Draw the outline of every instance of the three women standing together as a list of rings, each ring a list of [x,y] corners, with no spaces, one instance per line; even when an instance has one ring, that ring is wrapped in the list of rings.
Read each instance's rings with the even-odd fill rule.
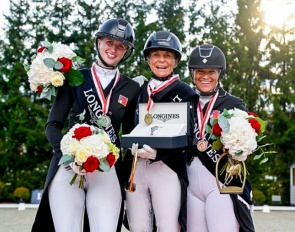
[[[213,110],[238,108],[246,110],[242,100],[227,93],[220,85],[226,66],[224,54],[219,48],[213,45],[201,45],[193,50],[189,58],[189,67],[195,89],[180,81],[180,76],[173,72],[182,57],[181,44],[176,35],[168,31],[158,31],[148,37],[143,52],[150,70],[151,78],[139,86],[137,82],[119,72],[118,66],[133,52],[135,39],[133,29],[127,21],[122,19],[110,19],[103,23],[96,34],[96,46],[98,58],[91,68],[80,69],[86,82],[77,87],[72,87],[66,83],[60,88],[49,115],[46,127],[46,135],[54,150],[46,181],[43,195],[32,230],[34,232],[46,231],[69,232],[87,231],[98,232],[120,232],[124,210],[124,200],[126,195],[126,214],[131,232],[149,232],[153,231],[168,232],[217,232],[254,231],[253,223],[250,215],[251,199],[251,186],[248,181],[243,195],[220,194],[216,185],[213,170],[215,170],[216,156],[222,151],[213,151],[210,145],[212,142],[202,128]],[[57,166],[62,155],[60,144],[63,129],[68,121],[68,130],[78,122],[77,116],[85,111],[85,124],[100,126],[96,124],[98,118],[104,116],[110,118],[110,125],[101,128],[106,131],[115,145],[120,148],[119,132],[129,134],[135,127],[136,108],[140,102],[149,105],[159,102],[186,102],[190,105],[191,125],[188,134],[192,141],[189,145],[175,149],[155,149],[152,144],[146,144],[138,150],[139,158],[135,175],[136,189],[135,193],[125,193],[123,186],[128,181],[133,159],[132,153],[128,150],[123,161],[122,154],[109,172],[80,173],[86,180],[81,189],[76,186],[70,186],[68,181],[72,178],[73,170],[68,170],[63,166]],[[198,141],[207,141],[207,149],[199,151],[197,147]],[[95,110],[93,101],[88,102],[90,93],[95,102]]]

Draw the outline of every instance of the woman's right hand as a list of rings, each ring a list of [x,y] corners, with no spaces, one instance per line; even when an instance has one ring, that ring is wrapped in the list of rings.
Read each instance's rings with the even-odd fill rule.
[[[150,159],[154,160],[155,159],[157,154],[157,150],[152,148],[149,146],[145,144],[144,143],[143,148],[138,149],[137,155],[142,158],[146,159]]]

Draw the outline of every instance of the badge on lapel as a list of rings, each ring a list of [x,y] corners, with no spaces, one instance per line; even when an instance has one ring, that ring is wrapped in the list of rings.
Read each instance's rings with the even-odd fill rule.
[[[122,95],[119,95],[118,102],[119,103],[123,105],[125,107],[126,107],[128,100],[128,98]]]

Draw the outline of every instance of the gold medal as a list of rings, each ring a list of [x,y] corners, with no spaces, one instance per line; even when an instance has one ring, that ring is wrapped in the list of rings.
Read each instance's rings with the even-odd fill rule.
[[[148,125],[150,125],[152,123],[153,119],[152,115],[149,113],[147,113],[144,118],[144,122]]]
[[[201,152],[203,152],[207,150],[208,146],[208,142],[205,140],[200,140],[199,142],[198,140],[196,147],[197,145],[197,149]]]

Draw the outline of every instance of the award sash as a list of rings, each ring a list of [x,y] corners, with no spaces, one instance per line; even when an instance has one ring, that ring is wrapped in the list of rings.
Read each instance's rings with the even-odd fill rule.
[[[211,112],[218,96],[218,92],[219,94],[218,90],[211,98],[210,100],[204,116],[203,113],[202,108],[200,102],[198,102],[197,112],[197,116],[199,128],[199,139],[196,145],[198,150],[202,152],[206,151],[208,147],[208,140],[207,142],[204,138],[205,130],[205,126],[208,122],[210,117]]]
[[[103,105],[98,94],[99,94],[97,90],[93,79],[91,69],[82,69],[80,70],[83,75],[85,79],[82,85],[77,87],[73,87],[73,93],[75,97],[77,103],[81,111],[81,112],[86,111],[85,115],[85,120],[90,123],[101,128],[108,134],[110,138],[112,143],[118,145],[120,144],[117,133],[111,122],[111,116],[104,114]],[[103,119],[104,121],[100,123],[99,119]],[[110,103],[108,102],[108,108]],[[103,117],[107,115],[107,118]]]

